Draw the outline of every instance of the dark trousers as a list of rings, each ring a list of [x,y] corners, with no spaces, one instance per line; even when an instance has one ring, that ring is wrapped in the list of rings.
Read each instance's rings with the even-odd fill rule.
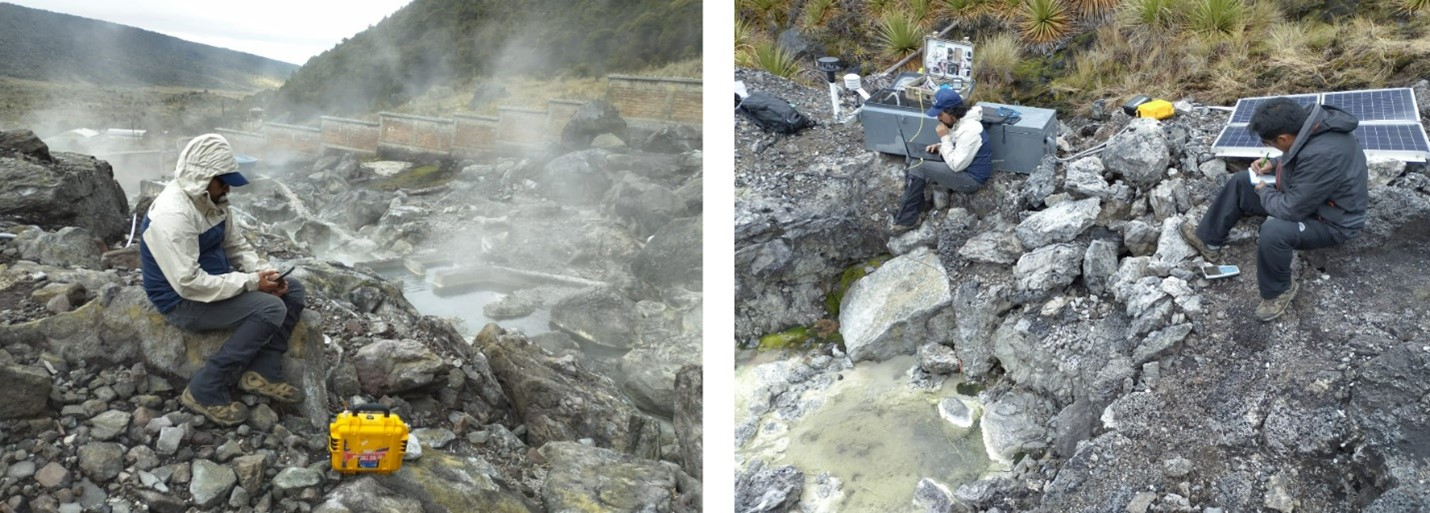
[[[967,172],[953,172],[945,162],[929,160],[909,168],[906,172],[905,186],[900,207],[894,221],[900,225],[912,225],[916,223],[920,214],[929,208],[924,197],[924,191],[929,180],[959,193],[974,193],[983,185]]]
[[[1294,250],[1310,250],[1338,245],[1342,240],[1332,228],[1313,218],[1297,221],[1290,221],[1269,217],[1262,223],[1258,240],[1257,271],[1259,292],[1263,299],[1273,299],[1289,289],[1291,285],[1291,266]],[[1244,216],[1269,216],[1245,173],[1233,173],[1228,179],[1197,227],[1196,234],[1207,245],[1224,245],[1233,226]]]
[[[282,298],[263,292],[246,292],[232,298],[211,303],[184,300],[164,317],[168,323],[188,331],[201,331],[235,329],[232,335],[190,380],[189,389],[200,404],[226,404],[231,402],[229,390],[245,370],[253,370],[270,381],[283,381],[282,358],[305,304],[305,290],[300,281],[290,276],[286,279],[289,289]]]

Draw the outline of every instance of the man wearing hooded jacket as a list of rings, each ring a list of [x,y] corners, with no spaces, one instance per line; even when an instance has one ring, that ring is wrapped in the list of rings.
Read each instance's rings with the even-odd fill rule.
[[[230,216],[227,195],[232,187],[248,184],[228,142],[218,134],[205,134],[190,141],[179,156],[174,178],[153,202],[144,221],[140,248],[144,288],[149,298],[168,323],[187,330],[198,331],[235,329],[227,341],[193,376],[180,398],[182,404],[219,424],[229,426],[245,421],[249,415],[245,404],[232,400],[229,390],[236,381],[240,389],[284,402],[301,402],[301,391],[282,381],[282,358],[304,305],[304,286],[294,278],[281,278],[254,251]]]
[[[930,117],[936,118],[935,131],[941,142],[927,146],[926,152],[939,154],[942,159],[925,161],[907,170],[905,186],[899,209],[894,218],[891,229],[894,233],[902,233],[915,227],[922,213],[929,208],[923,194],[929,180],[956,192],[973,193],[983,186],[992,173],[992,159],[988,136],[981,123],[982,111],[980,106],[968,106],[957,92],[950,88],[942,88],[935,95],[934,105],[925,113]]]
[[[1211,263],[1218,255],[1232,228],[1245,215],[1269,215],[1261,227],[1258,240],[1257,267],[1258,285],[1262,300],[1254,314],[1261,321],[1271,321],[1284,313],[1300,288],[1291,274],[1293,251],[1316,249],[1338,245],[1358,235],[1365,222],[1368,203],[1368,172],[1366,156],[1353,132],[1360,122],[1353,116],[1329,104],[1304,108],[1288,98],[1274,98],[1257,107],[1247,129],[1261,138],[1263,144],[1283,152],[1279,159],[1260,159],[1253,164],[1253,171],[1263,175],[1276,174],[1275,184],[1252,183],[1248,174],[1233,173],[1196,228],[1185,222],[1180,234]]]

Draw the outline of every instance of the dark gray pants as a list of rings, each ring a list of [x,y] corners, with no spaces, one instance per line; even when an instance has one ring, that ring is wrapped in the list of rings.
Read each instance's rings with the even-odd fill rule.
[[[201,331],[235,329],[234,333],[190,380],[189,387],[195,399],[203,405],[231,403],[229,389],[244,371],[253,370],[271,381],[282,381],[282,358],[305,304],[305,290],[299,279],[287,277],[289,290],[282,298],[263,292],[246,292],[232,298],[211,303],[183,300],[176,308],[165,315],[166,322],[188,331]]]
[[[1337,245],[1344,240],[1334,229],[1313,218],[1296,222],[1269,217],[1262,223],[1258,240],[1257,271],[1259,292],[1263,299],[1273,299],[1290,288],[1293,250],[1312,250]],[[1245,173],[1233,173],[1228,179],[1197,227],[1196,234],[1205,244],[1223,246],[1231,230],[1242,217],[1254,215],[1269,216]]]
[[[931,180],[939,185],[961,193],[974,193],[983,185],[967,172],[953,172],[945,162],[929,160],[909,168],[906,172],[906,180],[900,206],[894,222],[901,225],[912,225],[916,223],[920,214],[929,208],[923,194],[928,182]]]

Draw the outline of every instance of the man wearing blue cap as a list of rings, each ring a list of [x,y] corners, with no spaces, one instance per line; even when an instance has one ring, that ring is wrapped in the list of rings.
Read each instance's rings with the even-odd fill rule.
[[[936,92],[934,106],[927,111],[928,116],[937,118],[936,132],[941,142],[928,146],[926,152],[942,155],[943,161],[924,161],[908,170],[901,205],[892,226],[894,232],[899,233],[912,229],[928,206],[923,195],[928,180],[955,191],[966,193],[976,192],[988,180],[992,170],[991,148],[987,143],[988,137],[981,124],[981,107],[968,107],[958,93],[951,88],[945,87]]]
[[[282,358],[305,302],[303,285],[293,278],[283,279],[258,256],[231,218],[227,196],[231,188],[248,184],[228,142],[218,134],[206,134],[191,140],[180,154],[174,178],[153,202],[144,221],[140,249],[144,287],[149,299],[170,325],[193,331],[235,329],[227,341],[192,377],[179,402],[221,425],[233,425],[248,419],[247,406],[230,398],[230,387],[237,381],[239,388],[283,402],[301,402],[302,391],[282,381]]]

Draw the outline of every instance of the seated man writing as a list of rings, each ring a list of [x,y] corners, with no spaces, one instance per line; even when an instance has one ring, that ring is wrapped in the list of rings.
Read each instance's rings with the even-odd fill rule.
[[[992,170],[992,149],[987,143],[988,136],[983,128],[981,107],[968,107],[960,95],[950,87],[936,92],[934,106],[926,112],[928,116],[937,118],[935,129],[941,141],[926,148],[927,153],[936,153],[943,157],[941,161],[924,161],[908,170],[900,207],[895,217],[892,228],[895,233],[901,233],[915,227],[920,215],[929,208],[923,194],[928,181],[931,180],[940,185],[958,192],[969,193],[975,192],[988,180]]]
[[[150,300],[170,325],[193,331],[235,329],[220,349],[194,375],[180,397],[182,404],[221,425],[230,426],[248,419],[247,407],[231,398],[230,389],[236,381],[239,388],[283,402],[301,402],[302,391],[282,381],[282,358],[305,303],[304,287],[295,278],[284,279],[259,258],[230,216],[227,196],[231,187],[247,184],[228,141],[216,134],[206,134],[191,140],[178,157],[176,176],[154,200],[144,221],[140,248],[144,288]]]
[[[1252,171],[1264,175],[1275,173],[1275,185],[1259,182],[1253,186],[1247,173],[1232,174],[1197,226],[1185,222],[1181,227],[1181,236],[1209,262],[1216,260],[1233,226],[1245,215],[1269,215],[1260,227],[1257,256],[1257,275],[1261,301],[1254,315],[1263,322],[1282,316],[1299,290],[1290,270],[1294,249],[1306,250],[1334,246],[1358,235],[1366,220],[1368,201],[1368,169],[1365,154],[1353,133],[1359,122],[1355,117],[1329,104],[1304,108],[1288,98],[1275,98],[1257,106],[1247,129],[1261,138],[1263,144],[1281,150],[1282,157],[1255,161]]]

